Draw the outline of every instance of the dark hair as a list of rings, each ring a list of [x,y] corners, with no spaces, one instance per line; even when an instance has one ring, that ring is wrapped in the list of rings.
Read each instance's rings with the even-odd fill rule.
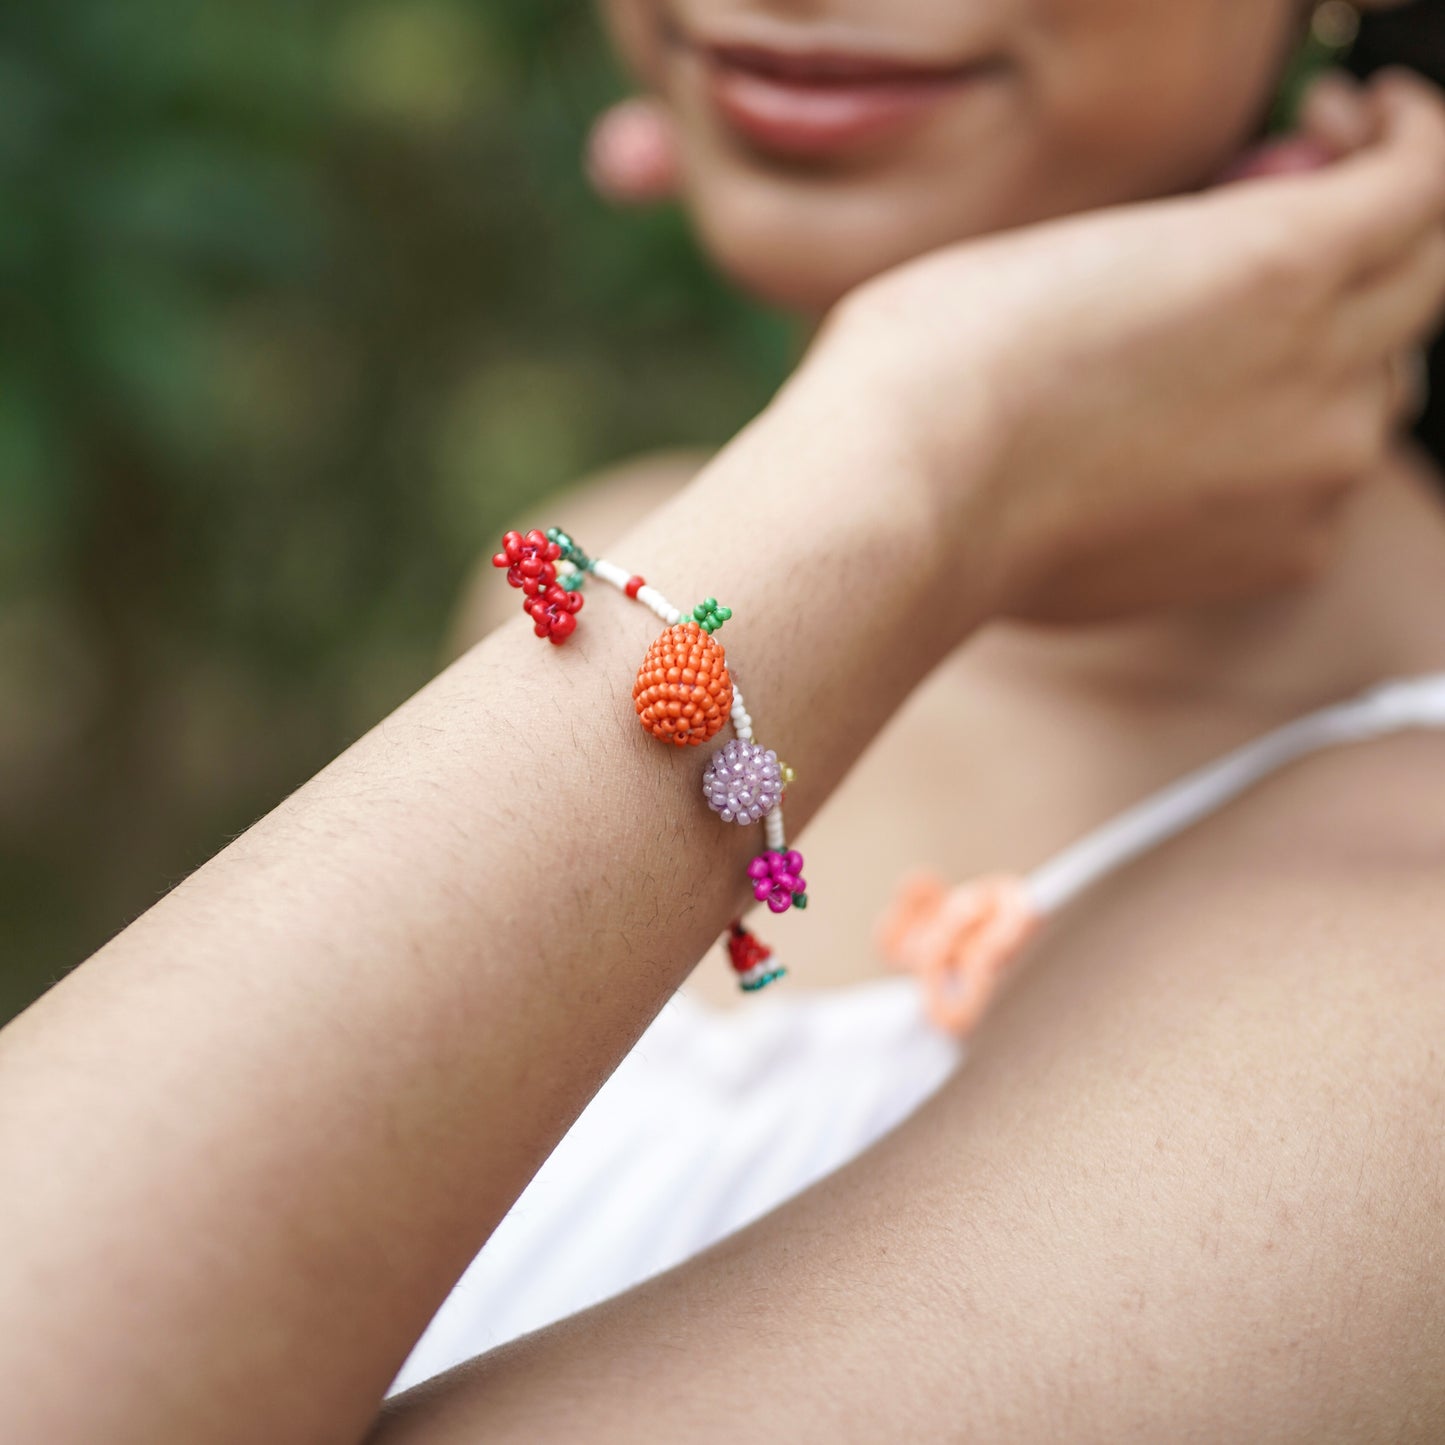
[[[1366,15],[1350,66],[1361,77],[1387,66],[1407,66],[1422,73],[1437,84],[1445,87],[1445,0],[1417,0],[1403,8]],[[1440,464],[1445,465],[1445,347],[1438,338],[1430,354],[1431,403],[1417,428],[1417,435]]]

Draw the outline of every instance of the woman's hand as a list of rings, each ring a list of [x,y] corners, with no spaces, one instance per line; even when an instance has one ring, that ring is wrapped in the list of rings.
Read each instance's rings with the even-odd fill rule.
[[[794,384],[850,390],[855,424],[891,428],[907,438],[943,509],[961,528],[980,525],[980,497],[951,513],[958,456],[976,459],[981,428],[995,444],[981,511],[988,523],[1002,611],[1067,619],[1252,593],[1309,575],[1326,553],[1342,495],[1381,462],[1400,412],[1399,359],[1434,329],[1445,294],[1445,104],[1426,83],[1398,72],[1376,84],[1364,99],[1374,138],[1357,152],[1313,173],[1255,179],[1188,198],[1113,209],[946,249],[868,283],[837,308]]]

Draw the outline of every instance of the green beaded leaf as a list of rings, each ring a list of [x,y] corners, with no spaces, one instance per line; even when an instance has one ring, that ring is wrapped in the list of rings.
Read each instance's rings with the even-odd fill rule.
[[[594,561],[587,556],[570,535],[559,527],[549,527],[546,531],[547,539],[562,548],[562,558],[571,563],[580,571],[590,571]]]
[[[731,609],[720,605],[716,598],[708,597],[693,609],[692,617],[702,628],[706,632],[710,634],[719,628],[733,615]]]

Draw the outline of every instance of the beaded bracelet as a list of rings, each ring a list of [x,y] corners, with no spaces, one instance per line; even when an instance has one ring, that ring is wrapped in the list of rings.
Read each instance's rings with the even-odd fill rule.
[[[704,800],[723,821],[747,825],[763,820],[766,846],[745,869],[755,898],[775,913],[808,906],[802,854],[787,846],[781,805],[785,789],[795,778],[792,769],[754,739],[753,723],[715,634],[733,613],[710,596],[685,615],[642,578],[603,558],[589,557],[566,532],[554,526],[546,531],[508,532],[493,565],[507,569],[507,582],[524,592],[523,609],[532,618],[536,635],[560,646],[576,629],[586,579],[595,576],[650,609],[667,627],[648,649],[632,691],[640,723],[655,738],[675,746],[696,746],[710,740],[730,721],[735,735],[710,759],[701,777]],[[785,976],[786,969],[770,963],[772,951],[734,919],[725,938],[728,954],[742,991],[755,992]]]

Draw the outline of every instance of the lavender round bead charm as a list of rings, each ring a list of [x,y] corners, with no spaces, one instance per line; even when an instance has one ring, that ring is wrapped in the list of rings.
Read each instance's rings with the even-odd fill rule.
[[[734,739],[727,742],[714,756],[703,773],[703,793],[709,807],[718,813],[723,821],[750,825],[769,813],[780,803],[783,789],[782,772],[776,753],[755,743]]]

